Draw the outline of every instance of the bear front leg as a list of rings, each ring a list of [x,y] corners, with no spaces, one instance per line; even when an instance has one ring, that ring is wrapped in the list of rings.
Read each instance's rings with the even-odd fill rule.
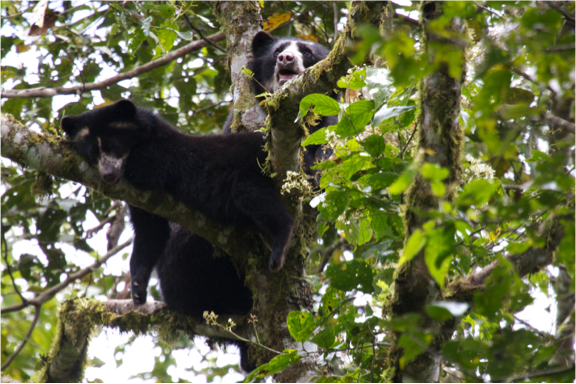
[[[287,213],[281,200],[272,185],[253,182],[248,181],[241,183],[236,182],[234,186],[232,195],[236,206],[243,214],[251,218],[260,231],[272,238],[272,252],[269,263],[269,268],[271,272],[276,272],[282,268],[289,246],[293,231],[294,222],[294,218]]]
[[[145,303],[147,298],[147,288],[151,273],[156,263],[162,255],[165,249],[170,236],[170,228],[168,220],[152,214],[141,209],[129,205],[130,214],[135,236],[130,263],[132,294],[133,301],[135,305],[140,305]]]

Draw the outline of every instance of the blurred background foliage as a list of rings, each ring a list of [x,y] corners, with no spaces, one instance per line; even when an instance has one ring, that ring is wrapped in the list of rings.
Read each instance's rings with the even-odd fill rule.
[[[423,313],[439,321],[457,321],[453,338],[441,347],[443,381],[574,381],[574,371],[563,367],[573,365],[574,298],[574,2],[444,2],[444,14],[430,23],[429,30],[445,38],[450,44],[434,43],[434,60],[424,51],[417,3],[393,3],[393,27],[384,38],[371,26],[359,26],[357,43],[350,43],[350,56],[357,67],[338,83],[341,103],[323,114],[340,114],[339,123],[311,135],[304,144],[326,144],[335,150],[335,156],[316,167],[323,169],[322,188],[310,201],[319,212],[318,240],[310,250],[307,278],[316,291],[315,314],[293,312],[287,324],[295,340],[315,343],[322,358],[319,382],[390,381],[388,355],[395,331],[404,350],[401,366],[430,347],[434,332],[419,325]],[[62,87],[98,82],[140,66],[195,41],[221,30],[209,3],[169,1],[139,2],[47,2],[41,25],[35,12],[42,2],[2,1],[2,89],[19,90]],[[2,307],[6,308],[37,296],[93,262],[118,243],[119,234],[109,229],[125,220],[123,207],[95,191],[24,168],[2,159]],[[2,112],[14,115],[31,129],[59,134],[59,120],[66,114],[74,114],[124,98],[153,109],[187,133],[218,133],[227,117],[232,100],[226,54],[210,44],[151,71],[102,89],[71,96],[2,99]],[[442,66],[448,66],[451,77],[463,80],[461,108],[458,118],[465,136],[462,178],[454,202],[444,201],[446,169],[418,161],[416,122],[421,110],[419,81]],[[41,304],[40,316],[26,345],[3,372],[17,380],[29,380],[39,368],[54,336],[59,302],[71,296],[130,298],[126,260],[122,270],[97,269]],[[266,29],[276,36],[296,35],[331,47],[347,19],[347,2],[259,2]],[[395,269],[424,248],[430,273],[444,290],[444,300],[421,313],[393,319],[389,308]],[[420,213],[429,219],[426,225],[407,239],[401,213],[406,189],[418,174],[430,181],[434,195],[442,202],[436,209]],[[548,247],[543,224],[555,214],[564,230],[551,264],[537,272],[519,275],[504,257]],[[33,306],[2,314],[2,366],[25,338],[35,314]],[[483,291],[464,303],[448,287],[498,259],[499,263]],[[162,382],[175,380],[168,368],[176,363],[169,348],[156,339],[162,351],[151,368],[135,376]],[[545,328],[520,313],[540,296],[556,320]],[[239,367],[217,367],[214,360],[205,368],[192,368],[195,374],[205,374],[209,382]],[[454,17],[466,20],[466,36],[445,29]],[[275,369],[283,369],[293,360],[279,359],[270,363]],[[109,233],[107,246],[95,247],[91,235],[105,242],[104,229]],[[373,52],[376,66],[361,62],[368,52]],[[322,94],[307,99],[313,106],[322,103]],[[465,47],[464,55],[452,48],[454,43]],[[176,348],[190,348],[191,343],[184,339]],[[99,234],[89,229],[106,222]],[[128,248],[115,257],[127,259]],[[161,299],[157,288],[152,285],[154,298]],[[114,355],[121,366],[122,353]],[[121,239],[129,238],[129,227]]]

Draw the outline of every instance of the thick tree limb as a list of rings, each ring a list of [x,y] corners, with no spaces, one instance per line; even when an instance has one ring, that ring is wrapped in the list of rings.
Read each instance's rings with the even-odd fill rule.
[[[42,87],[23,90],[1,90],[1,97],[6,98],[26,98],[51,97],[59,95],[78,94],[89,91],[102,89],[121,81],[135,77],[167,64],[174,60],[191,52],[202,48],[210,44],[204,40],[198,40],[174,51],[168,53],[162,57],[123,73],[117,75],[100,82],[76,85],[71,87],[64,87],[48,88]],[[224,40],[225,34],[221,32],[205,38],[214,42]]]
[[[254,243],[244,229],[234,231],[233,228],[209,221],[203,214],[177,201],[169,193],[147,191],[143,192],[136,189],[129,183],[122,179],[114,186],[107,185],[101,178],[97,169],[89,166],[76,152],[71,143],[48,133],[39,134],[29,130],[12,117],[3,115],[1,123],[1,146],[2,156],[10,159],[21,165],[30,167],[48,174],[80,183],[96,190],[111,198],[123,200],[132,205],[166,218],[183,226],[203,237],[228,253],[236,255],[240,258],[245,258]]]
[[[281,182],[285,177],[287,171],[298,171],[300,166],[299,155],[299,147],[303,132],[294,122],[298,114],[300,101],[306,96],[313,93],[325,94],[335,89],[338,80],[347,73],[352,64],[348,58],[346,50],[347,41],[351,38],[359,23],[371,23],[379,28],[383,18],[383,10],[387,2],[353,2],[348,22],[344,32],[338,39],[329,55],[325,59],[286,84],[269,98],[266,102],[266,108],[270,116],[271,138],[270,152],[272,165],[277,175],[277,182]]]
[[[93,333],[97,326],[116,328],[123,332],[131,331],[137,335],[149,333],[151,329],[157,329],[161,338],[168,342],[180,337],[183,332],[192,338],[197,335],[202,335],[210,337],[218,337],[235,338],[230,333],[221,327],[211,326],[200,320],[167,309],[162,302],[148,302],[142,306],[134,307],[132,300],[111,300],[105,303],[94,299],[76,298],[63,303],[59,316],[57,336],[52,345],[47,362],[39,373],[39,382],[82,382],[86,360],[86,354],[89,336]],[[222,315],[221,318],[226,320],[232,318],[235,323],[242,325],[246,324],[245,317]]]
[[[418,161],[439,165],[449,170],[449,175],[444,181],[446,192],[443,200],[452,201],[461,175],[461,160],[464,138],[458,122],[460,107],[462,76],[452,77],[449,72],[447,63],[442,63],[437,70],[424,77],[419,85],[421,112],[417,120],[418,138],[418,151],[422,154]],[[395,273],[391,311],[393,317],[398,317],[411,313],[423,313],[425,306],[442,297],[439,286],[431,276],[425,261],[423,249],[409,262],[399,267]],[[452,333],[450,329],[445,332],[440,330],[426,351],[409,362],[401,369],[400,359],[403,353],[398,344],[400,334],[396,334],[396,339],[391,354],[392,358],[391,365],[396,367],[394,382],[438,382],[441,358],[439,352],[443,344],[451,337]],[[419,212],[438,208],[440,199],[432,193],[430,181],[418,174],[406,192],[406,211],[404,219],[407,238],[417,230],[421,230],[429,218]],[[442,2],[425,1],[420,4],[420,23],[423,28],[423,48],[433,62],[437,54],[436,47],[443,44],[464,59],[463,45],[459,43],[460,39],[446,39],[430,32],[428,25],[443,14]],[[465,27],[461,19],[453,18],[446,29],[455,34],[464,37]],[[422,327],[430,329],[438,329],[434,320],[424,317]]]

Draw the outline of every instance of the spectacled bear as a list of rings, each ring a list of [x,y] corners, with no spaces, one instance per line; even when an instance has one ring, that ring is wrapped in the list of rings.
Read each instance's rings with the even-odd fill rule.
[[[282,268],[292,235],[294,218],[287,213],[271,179],[263,175],[260,165],[265,163],[266,154],[262,149],[265,143],[263,135],[258,132],[249,132],[232,136],[217,135],[197,136],[183,134],[153,112],[135,106],[130,100],[122,100],[111,105],[89,111],[77,116],[65,116],[60,123],[65,132],[73,138],[80,153],[86,158],[94,162],[96,155],[101,176],[109,184],[115,184],[122,175],[138,189],[167,191],[180,201],[202,212],[212,219],[221,223],[242,226],[254,224],[262,232],[272,238],[272,253],[269,264],[270,271],[277,271]],[[140,275],[133,276],[139,284]]]
[[[293,37],[287,37],[277,38],[264,31],[260,31],[253,37],[252,46],[254,58],[249,67],[254,74],[253,83],[255,95],[261,94],[267,91],[273,93],[280,89],[284,84],[320,61],[326,58],[330,51],[318,43]],[[305,172],[313,177],[315,184],[319,185],[319,172],[310,168],[317,162],[326,160],[333,152],[329,149],[325,149],[320,145],[310,145],[304,148],[303,165]],[[310,135],[320,129],[337,123],[337,116],[323,117],[317,126],[310,127]],[[223,128],[223,134],[231,133],[230,127],[233,116],[233,111],[229,116]],[[337,94],[333,93],[329,96],[336,98]],[[262,96],[259,101],[263,100]]]
[[[154,113],[137,107],[128,100],[123,101],[75,116],[64,116],[61,126],[74,142],[78,151],[89,163],[98,165],[102,177],[108,184],[114,184],[123,176],[137,188],[143,190],[166,190],[180,200],[196,208],[215,220],[228,224],[242,225],[253,224],[273,238],[273,251],[270,263],[270,270],[277,270],[282,267],[293,227],[293,218],[287,214],[270,179],[262,175],[258,162],[264,163],[263,136],[259,133],[247,133],[223,139],[219,137],[196,137],[182,134]],[[174,223],[130,205],[131,220],[136,234],[130,262],[133,300],[138,305],[146,302],[147,285],[153,268],[157,270],[164,301],[173,309],[192,316],[199,316],[206,310],[226,314],[247,314],[252,307],[252,294],[228,258],[213,258],[213,247],[207,241]],[[248,363],[246,343],[235,340],[223,340],[241,347],[241,367],[248,372],[254,369]]]

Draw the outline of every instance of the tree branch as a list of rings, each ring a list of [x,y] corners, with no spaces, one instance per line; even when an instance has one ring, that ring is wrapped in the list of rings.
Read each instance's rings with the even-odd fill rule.
[[[204,322],[168,309],[163,302],[150,302],[134,308],[132,300],[110,300],[104,303],[94,299],[76,298],[67,301],[62,305],[59,316],[57,337],[53,342],[48,357],[48,361],[39,373],[39,382],[82,382],[84,370],[78,368],[86,366],[88,338],[98,326],[116,328],[123,332],[130,331],[137,335],[149,333],[151,329],[157,329],[160,337],[168,342],[179,337],[184,333],[192,338],[197,335],[213,337],[235,338],[223,328],[218,326],[210,326]],[[247,328],[246,316],[223,315],[219,318],[228,320],[230,318],[241,328],[240,332],[241,336]]]
[[[66,287],[71,283],[94,271],[103,264],[111,257],[132,243],[133,239],[131,238],[122,244],[115,247],[98,260],[91,265],[75,273],[71,274],[62,282],[50,288],[43,292],[37,297],[31,300],[28,300],[20,304],[3,308],[1,309],[2,313],[8,313],[20,310],[31,305],[38,307],[47,301],[60,291]]]
[[[123,73],[117,75],[100,82],[83,84],[70,87],[64,87],[48,88],[42,87],[23,90],[0,90],[1,97],[6,98],[26,98],[49,97],[71,94],[78,95],[87,91],[102,89],[121,81],[135,77],[167,64],[174,60],[191,52],[202,48],[210,44],[204,40],[208,39],[214,42],[224,40],[225,34],[221,32],[210,36],[203,40],[196,41],[174,51],[168,53],[162,57]]]
[[[337,81],[347,73],[352,64],[348,58],[346,50],[346,45],[357,25],[361,23],[368,22],[379,27],[383,8],[386,6],[386,2],[378,2],[353,2],[348,21],[344,32],[335,43],[334,47],[327,57],[285,85],[266,100],[266,108],[270,117],[271,137],[271,162],[277,175],[277,181],[281,182],[285,177],[287,171],[296,171],[300,168],[299,147],[302,138],[300,128],[293,122],[298,114],[300,101],[306,96],[313,93],[323,94],[331,91],[336,88]]]
[[[40,305],[36,305],[34,318],[28,331],[24,339],[18,347],[14,352],[3,365],[2,364],[1,370],[3,370],[8,367],[24,347],[28,341],[36,325],[40,315],[40,311],[41,307]]]
[[[254,239],[248,232],[249,228],[235,228],[210,221],[200,212],[174,199],[170,194],[159,191],[139,191],[123,178],[113,186],[107,185],[102,179],[97,169],[88,165],[77,153],[72,143],[47,133],[38,134],[28,129],[11,116],[1,115],[1,150],[2,156],[10,159],[21,165],[27,166],[51,175],[77,182],[96,190],[113,199],[118,199],[179,224],[199,235],[227,253],[236,256],[238,260],[247,259],[250,251],[254,249]]]

